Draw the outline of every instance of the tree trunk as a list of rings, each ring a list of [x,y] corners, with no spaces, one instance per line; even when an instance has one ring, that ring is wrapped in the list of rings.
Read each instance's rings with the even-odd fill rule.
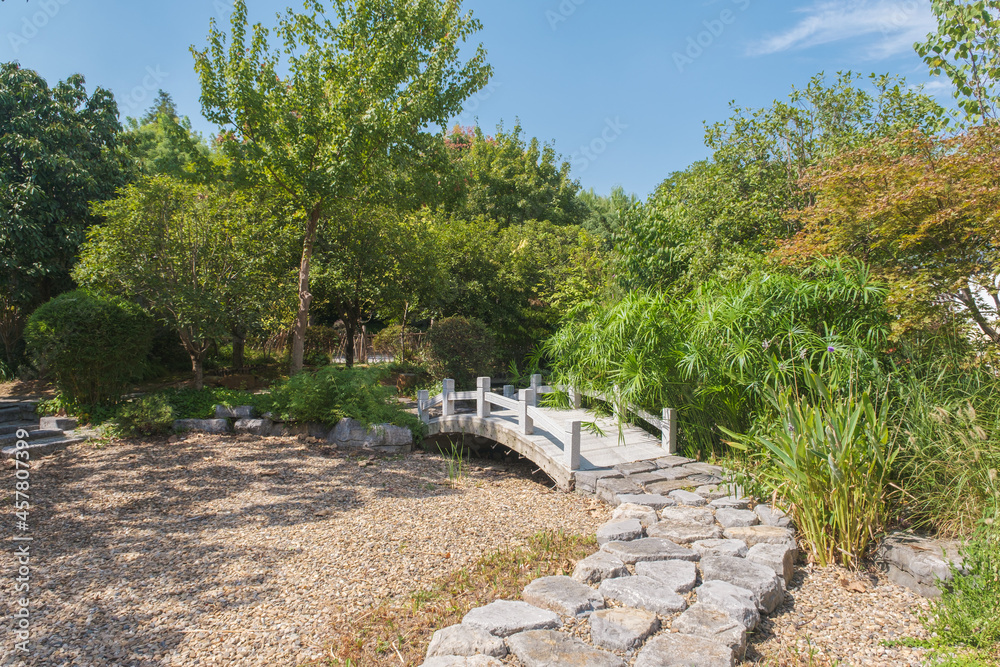
[[[344,312],[345,335],[346,339],[345,346],[345,365],[348,369],[353,367],[355,358],[354,351],[354,345],[356,329],[356,320],[353,315],[352,309],[346,308]]]
[[[975,299],[975,295],[967,288],[963,288],[957,291],[957,298],[969,311],[973,319],[985,335],[995,344],[1000,344],[1000,334],[986,319],[981,312]]]
[[[308,318],[312,295],[309,291],[310,281],[310,266],[320,214],[320,209],[318,205],[310,214],[303,243],[303,250],[300,265],[298,285],[299,291],[299,305],[294,332],[290,373],[294,375],[302,371],[303,364],[305,337],[308,324]]]
[[[199,390],[203,389],[204,385],[203,353],[201,355],[190,351],[190,355],[192,363],[192,368],[194,376],[194,389]]]
[[[245,365],[245,341],[246,333],[244,327],[236,325],[231,329],[232,341],[232,365],[234,369],[242,369]]]

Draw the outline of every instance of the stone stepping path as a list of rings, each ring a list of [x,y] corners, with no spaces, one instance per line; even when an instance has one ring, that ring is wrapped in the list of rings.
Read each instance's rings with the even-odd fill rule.
[[[745,656],[748,634],[785,600],[785,584],[792,577],[797,548],[793,530],[783,512],[746,499],[721,468],[675,456],[625,464],[615,469],[581,472],[577,479],[577,492],[595,495],[615,507],[612,519],[596,532],[600,550],[578,563],[572,576],[543,577],[527,584],[520,600],[500,600],[470,611],[459,624],[434,632],[424,667],[499,665],[511,662],[529,667],[560,665],[607,667],[732,667]]]

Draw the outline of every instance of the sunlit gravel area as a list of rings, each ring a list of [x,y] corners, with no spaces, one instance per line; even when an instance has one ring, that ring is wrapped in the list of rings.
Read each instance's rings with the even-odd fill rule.
[[[385,597],[405,595],[491,551],[520,544],[540,529],[591,534],[611,513],[606,507],[576,495],[554,492],[541,475],[531,476],[531,465],[472,465],[460,485],[449,485],[445,458],[421,453],[392,458],[374,458],[292,439],[193,435],[181,440],[121,441],[97,449],[85,443],[37,462],[32,470],[33,599],[31,656],[14,656],[12,641],[0,645],[0,664],[89,666],[202,665],[293,665],[321,657],[329,627],[347,623]],[[13,500],[3,495],[4,508]]]

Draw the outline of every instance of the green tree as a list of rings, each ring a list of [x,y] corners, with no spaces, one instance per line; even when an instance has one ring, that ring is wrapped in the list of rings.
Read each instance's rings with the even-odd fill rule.
[[[929,67],[932,75],[946,74],[954,86],[954,95],[970,124],[995,123],[998,119],[998,90],[1000,86],[1000,0],[978,0],[967,2],[960,0],[932,0],[931,5],[938,23],[937,31],[927,35],[927,40],[913,46]]]
[[[260,215],[260,206],[241,195],[185,183],[159,175],[123,189],[118,198],[95,205],[95,213],[104,216],[107,222],[92,228],[74,273],[77,282],[136,300],[177,332],[190,357],[196,390],[203,386],[203,363],[212,341],[226,335],[251,312],[247,301],[265,308],[274,301],[281,284],[273,272],[273,262],[280,254],[274,247],[279,234],[267,216]]]
[[[580,225],[592,235],[602,240],[605,245],[610,248],[613,244],[615,236],[619,233],[622,222],[622,216],[626,214],[628,210],[639,203],[638,197],[634,194],[629,194],[620,186],[615,186],[608,197],[598,195],[592,188],[588,191],[581,191],[578,196],[582,204],[586,207],[587,214]]]
[[[205,183],[217,182],[225,170],[220,156],[213,154],[204,138],[192,130],[190,120],[186,117],[179,117],[170,95],[161,90],[157,99],[140,121],[128,118],[129,128],[123,139],[132,157],[138,161],[140,171],[146,175],[165,175],[190,182]]]
[[[481,44],[463,64],[458,47],[481,27],[479,22],[461,11],[460,3],[446,0],[333,0],[330,12],[318,0],[306,0],[305,13],[285,12],[275,29],[283,48],[273,50],[268,43],[269,31],[260,25],[248,26],[246,0],[236,0],[231,17],[231,35],[225,35],[212,24],[207,49],[192,49],[201,81],[203,110],[207,118],[225,128],[223,145],[239,176],[283,193],[303,220],[298,290],[299,304],[294,333],[292,372],[301,370],[310,301],[310,266],[319,223],[338,199],[350,198],[370,163],[419,136],[419,130],[429,123],[444,126],[446,119],[458,113],[464,100],[486,83],[491,73]]]
[[[87,228],[98,220],[88,209],[89,202],[107,199],[132,176],[126,156],[121,146],[117,106],[110,91],[98,87],[88,96],[82,75],[74,75],[52,88],[34,71],[21,68],[17,63],[1,63],[0,68],[0,152],[5,157],[0,162],[0,334],[8,367],[15,367],[19,358],[25,318],[35,306],[72,287],[70,273],[79,245],[83,242]]]

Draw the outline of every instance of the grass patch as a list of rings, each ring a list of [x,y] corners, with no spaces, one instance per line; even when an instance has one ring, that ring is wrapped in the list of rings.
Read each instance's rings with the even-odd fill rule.
[[[540,577],[571,573],[577,561],[596,551],[596,538],[549,531],[534,534],[525,546],[503,549],[485,555],[471,565],[439,579],[426,589],[413,592],[405,599],[387,601],[359,617],[335,637],[330,650],[335,657],[325,663],[332,666],[421,664],[434,631],[460,622],[468,611],[498,599],[520,599],[522,589],[531,581]]]

